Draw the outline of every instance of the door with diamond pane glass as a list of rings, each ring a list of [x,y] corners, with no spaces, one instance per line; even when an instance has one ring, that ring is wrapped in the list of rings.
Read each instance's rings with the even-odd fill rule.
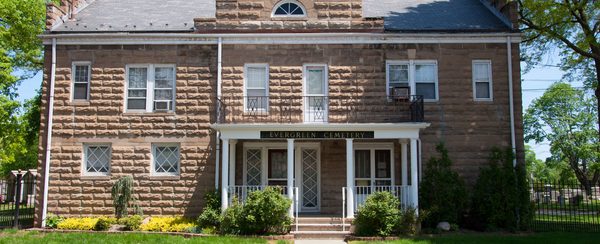
[[[319,184],[320,180],[320,176],[319,172],[320,162],[319,152],[318,148],[300,148],[299,153],[300,165],[301,169],[297,171],[299,175],[296,178],[300,180],[299,189],[300,211],[304,212],[318,212],[320,209],[320,188]]]
[[[328,101],[327,92],[328,88],[327,81],[327,75],[326,66],[306,66],[305,71],[305,81],[304,96],[305,94],[304,105],[305,109],[304,118],[305,122],[328,122]]]

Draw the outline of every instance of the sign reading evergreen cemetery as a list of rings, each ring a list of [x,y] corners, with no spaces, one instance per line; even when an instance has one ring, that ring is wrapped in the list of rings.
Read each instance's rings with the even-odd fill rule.
[[[262,139],[322,139],[347,139],[345,138],[353,139],[374,138],[374,131],[261,131],[260,135]]]

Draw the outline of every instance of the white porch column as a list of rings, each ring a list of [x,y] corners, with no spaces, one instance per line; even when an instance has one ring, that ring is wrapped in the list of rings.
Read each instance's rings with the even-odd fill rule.
[[[418,214],[418,172],[417,159],[418,161],[417,152],[417,139],[411,139],[411,144],[410,148],[411,152],[411,192],[412,204]]]
[[[346,178],[347,180],[346,185],[347,189],[346,196],[346,205],[347,213],[346,218],[354,218],[354,170],[353,147],[353,139],[346,139],[346,160],[347,166],[346,164],[347,172]]]
[[[405,141],[401,141],[401,185],[405,187],[406,186],[408,185],[408,143]]]
[[[235,174],[236,168],[236,148],[237,140],[231,139],[233,140],[229,140],[229,146],[230,144],[229,153],[229,159],[231,163],[230,167],[229,168],[229,186],[234,186],[236,185],[235,181],[236,177],[236,172]]]
[[[221,179],[221,210],[224,211],[228,208],[228,194],[229,172],[229,139],[222,139],[222,165],[221,174],[222,172]]]
[[[289,214],[292,218],[294,215],[294,208],[295,208],[293,200],[294,200],[293,192],[294,182],[293,183],[294,175],[294,143],[294,139],[287,139],[287,194],[289,199],[292,200],[292,204],[289,210]]]

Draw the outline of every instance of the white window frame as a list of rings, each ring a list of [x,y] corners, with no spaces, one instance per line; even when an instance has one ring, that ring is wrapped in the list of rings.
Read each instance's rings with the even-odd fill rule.
[[[327,64],[319,63],[308,63],[303,65],[303,87],[302,85],[303,93],[303,114],[305,123],[327,123],[329,116],[329,103],[328,99],[329,93],[329,73]],[[308,94],[308,75],[310,67],[317,67],[322,68],[324,77],[323,86],[324,94]],[[315,116],[310,114],[311,112],[308,99],[309,96],[314,97],[322,96],[324,100],[325,104],[323,120],[319,121],[314,121],[306,116]]]
[[[89,61],[75,61],[77,62],[72,62],[71,77],[71,101],[89,101],[90,99],[91,74],[91,62]],[[75,87],[76,79],[75,81],[76,71],[76,67],[78,66],[86,66],[88,67],[87,86],[87,90],[86,99],[75,99]],[[81,83],[83,82],[78,82]]]
[[[491,60],[473,60],[472,63],[472,76],[473,96],[473,100],[476,101],[493,101],[493,87],[492,68],[492,64]],[[489,93],[489,98],[479,98],[477,97],[476,88],[476,83],[482,81],[476,81],[475,78],[475,65],[477,64],[486,64],[488,69],[488,79],[489,87],[488,85]]]
[[[264,102],[266,102],[266,108],[264,109],[261,108],[257,110],[259,111],[263,111],[268,112],[269,110],[269,94],[270,74],[269,70],[270,72],[269,64],[265,63],[249,63],[244,65],[244,77],[243,90],[244,110],[245,112],[249,111],[247,105],[247,96],[248,98],[247,91],[249,89],[261,89],[263,88],[253,87],[249,87],[248,84],[248,69],[251,68],[264,68],[266,72],[265,73],[265,94],[264,96],[268,99]]]
[[[307,13],[306,9],[303,5],[303,4],[298,1],[292,0],[285,0],[281,1],[273,7],[271,14],[271,17],[274,18],[303,18],[307,17]],[[276,15],[275,13],[279,7],[287,3],[292,3],[297,5],[303,11],[303,15]]]
[[[109,143],[86,143],[84,144],[83,145],[83,149],[82,156],[83,154],[81,169],[82,176],[106,176],[110,175],[111,171],[112,155],[112,145]],[[109,159],[107,168],[107,172],[88,172],[87,167],[88,151],[89,147],[93,147],[94,146],[104,146],[108,147]]]
[[[376,187],[375,182],[378,180],[390,180],[390,186],[395,186],[395,176],[394,171],[395,173],[394,163],[395,165],[394,158],[395,160],[394,143],[355,143],[353,150],[353,158],[356,159],[355,155],[356,150],[370,150],[370,171],[371,173],[370,178],[357,178],[354,171],[353,173],[354,177],[354,184],[358,180],[370,180],[370,187]],[[376,178],[375,155],[375,150],[390,150],[390,178]],[[357,167],[356,166],[356,160],[354,160],[353,164],[353,168]]]
[[[174,112],[176,109],[176,104],[175,100],[176,96],[176,66],[173,64],[126,64],[125,83],[125,94],[124,111],[129,112],[140,112],[144,113],[163,112]],[[172,110],[160,111],[154,111],[154,106],[155,69],[158,68],[173,68],[173,79],[172,106]],[[128,105],[129,77],[129,68],[146,68],[147,70],[146,102],[146,109],[128,109]]]
[[[152,176],[179,176],[181,171],[181,147],[179,143],[152,143],[151,146],[151,169],[150,171]],[[156,172],[155,169],[155,155],[156,147],[176,147],[178,148],[178,152],[177,159],[178,157],[177,168],[177,172],[173,173],[169,172]]]
[[[416,95],[416,83],[425,83],[423,82],[417,82],[415,79],[415,75],[416,65],[434,65],[435,67],[434,72],[435,70],[434,79],[435,89],[435,93],[436,99],[424,99],[424,102],[435,102],[439,101],[439,89],[438,64],[437,60],[386,60],[386,88],[386,94],[389,98],[390,94],[390,77],[389,73],[391,65],[409,65],[409,70],[408,75],[409,79],[410,95]]]

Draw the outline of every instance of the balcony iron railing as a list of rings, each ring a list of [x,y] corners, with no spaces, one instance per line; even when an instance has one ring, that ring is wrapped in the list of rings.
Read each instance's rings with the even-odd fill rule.
[[[409,97],[385,96],[361,96],[357,97],[347,96],[293,96],[289,97],[277,96],[224,96],[218,99],[217,116],[217,123],[337,123],[385,123],[408,122],[424,122],[424,108],[423,97],[414,95]]]

